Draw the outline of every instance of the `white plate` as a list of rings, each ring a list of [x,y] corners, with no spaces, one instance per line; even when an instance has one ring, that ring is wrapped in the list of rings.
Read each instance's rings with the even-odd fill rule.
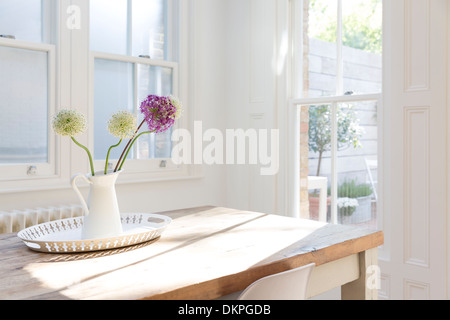
[[[121,218],[123,229],[123,233],[118,236],[114,237],[99,239],[92,239],[86,240],[81,238],[81,233],[84,217],[79,217],[53,221],[26,228],[18,233],[18,237],[31,249],[38,252],[55,253],[77,253],[107,250],[130,246],[150,241],[159,237],[170,223],[172,219],[166,216],[154,214],[139,213],[121,214]]]

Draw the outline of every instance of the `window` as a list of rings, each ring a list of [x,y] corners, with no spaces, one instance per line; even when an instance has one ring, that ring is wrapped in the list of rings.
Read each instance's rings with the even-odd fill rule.
[[[51,27],[54,19],[49,8],[50,2],[38,0],[5,0],[0,2],[0,97],[0,111],[2,115],[0,119],[0,180],[21,179],[40,177],[48,177],[56,174],[55,147],[55,138],[49,134],[49,115],[55,111],[55,85],[56,47],[53,43]]]
[[[345,93],[360,94],[369,94],[381,92],[382,75],[381,70],[382,36],[382,5],[381,0],[310,0],[308,11],[307,28],[305,32],[307,33],[308,57],[307,61],[309,69],[307,77],[309,81],[309,87],[305,95],[312,97],[341,95]]]
[[[153,59],[158,60],[173,60],[172,52],[170,52],[170,46],[168,38],[173,36],[173,30],[171,30],[170,24],[172,19],[169,13],[172,11],[173,2],[165,0],[98,0],[90,2],[90,31],[91,35],[90,40],[91,50],[116,54],[132,56],[149,56]]]
[[[140,117],[139,104],[150,94],[179,96],[179,56],[178,51],[180,1],[173,0],[1,0],[0,5],[0,108],[3,115],[0,119],[0,190],[13,187],[30,189],[66,184],[71,174],[83,169],[80,163],[86,163],[85,154],[72,146],[71,141],[55,135],[51,128],[50,119],[60,108],[74,107],[86,115],[89,122],[87,133],[79,139],[93,152],[97,171],[103,168],[108,147],[118,142],[107,132],[107,121],[115,111],[126,109]],[[163,134],[142,136],[130,153],[127,174],[142,179],[158,178],[186,174],[185,167],[175,166],[170,160],[172,146],[170,131]],[[120,148],[116,148],[110,158],[111,162],[119,157]],[[1,181],[6,181],[3,189]]]
[[[48,43],[49,40],[47,35],[50,31],[47,27],[44,16],[48,17],[44,11],[48,9],[49,1],[33,0],[3,0],[0,4],[0,29],[3,36],[7,35],[12,36],[16,39],[36,43]]]
[[[302,61],[303,71],[296,83],[302,84],[297,91],[298,98],[293,101],[294,105],[301,109],[301,133],[300,168],[302,183],[300,207],[303,213],[302,217],[344,224],[363,224],[369,227],[377,227],[378,178],[379,122],[378,116],[381,105],[382,73],[382,0],[306,0],[295,2],[295,9],[302,12],[303,22],[296,33],[303,42],[296,45],[302,47],[302,56],[296,57]],[[320,191],[326,194],[320,210]]]
[[[178,63],[168,60],[175,56],[174,46],[169,46],[168,37],[174,33],[169,23],[172,19],[168,13],[172,1],[154,0],[101,0],[90,2],[91,15],[90,44],[94,68],[94,158],[99,161],[104,161],[108,147],[117,143],[114,139],[105,129],[105,125],[111,114],[119,110],[126,109],[140,118],[139,105],[149,94],[162,95],[177,94],[176,90]],[[172,166],[170,161],[171,153],[171,130],[161,134],[152,134],[140,137],[129,156],[131,160],[141,160],[127,167],[127,171],[142,171],[150,167],[158,168],[162,160],[166,171]],[[121,152],[121,148],[115,148],[111,154],[110,160],[117,160]],[[161,161],[143,161],[151,159],[161,159]]]

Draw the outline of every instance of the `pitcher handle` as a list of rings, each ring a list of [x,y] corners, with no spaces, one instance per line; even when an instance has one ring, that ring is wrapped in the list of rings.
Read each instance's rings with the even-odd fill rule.
[[[78,185],[77,187],[76,183],[79,178],[81,178],[87,182],[88,184],[92,184],[92,182],[83,174],[77,174],[72,177],[71,182],[72,187],[76,193],[85,211],[85,215],[86,217],[89,213],[89,210],[86,202],[83,196],[79,190]]]

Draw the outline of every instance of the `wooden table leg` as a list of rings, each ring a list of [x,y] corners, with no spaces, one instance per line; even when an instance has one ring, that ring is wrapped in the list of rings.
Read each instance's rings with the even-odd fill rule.
[[[378,290],[380,286],[380,270],[378,266],[378,249],[374,248],[366,251],[359,254],[360,278],[354,281],[346,284],[341,287],[341,296],[342,300],[378,300]]]

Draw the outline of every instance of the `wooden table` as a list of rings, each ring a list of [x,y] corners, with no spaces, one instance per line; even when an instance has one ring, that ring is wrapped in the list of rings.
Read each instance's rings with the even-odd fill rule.
[[[342,299],[377,299],[376,286],[366,285],[373,275],[369,270],[377,270],[369,266],[377,266],[377,247],[383,244],[383,233],[340,225],[332,225],[311,221],[217,207],[202,207],[162,213],[173,218],[173,222],[160,238],[153,242],[127,248],[93,253],[56,255],[32,252],[13,234],[0,235],[0,299],[180,299],[215,299],[243,289],[259,278],[314,262],[316,266],[310,282],[309,297],[342,285]]]

